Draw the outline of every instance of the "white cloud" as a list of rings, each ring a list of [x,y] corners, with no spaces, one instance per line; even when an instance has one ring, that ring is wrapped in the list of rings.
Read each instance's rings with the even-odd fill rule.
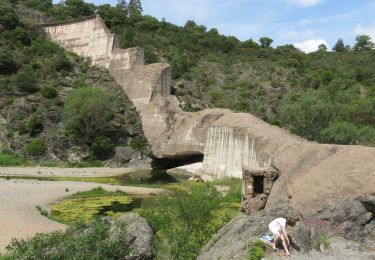
[[[297,48],[306,53],[308,53],[313,52],[318,50],[318,46],[322,44],[326,45],[328,49],[329,46],[326,40],[319,38],[321,39],[310,39],[305,41],[299,42],[294,43],[293,45]]]
[[[368,35],[373,39],[371,40],[375,40],[375,26],[364,27],[358,24],[355,28],[354,31],[355,34],[358,35]]]
[[[300,27],[308,26],[309,25],[313,23],[313,21],[309,19],[300,19],[302,20],[298,21],[297,25]]]
[[[323,0],[288,0],[288,2],[294,4],[299,5],[305,7],[315,6],[316,5],[320,3],[321,2],[323,2]]]
[[[293,41],[298,39],[305,38],[310,38],[314,36],[314,32],[311,30],[294,30],[282,29],[281,31],[277,33],[278,38],[285,40]]]

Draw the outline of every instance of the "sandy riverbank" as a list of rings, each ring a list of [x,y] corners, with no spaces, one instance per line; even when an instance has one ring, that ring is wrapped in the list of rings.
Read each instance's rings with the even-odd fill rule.
[[[124,168],[111,168],[107,167],[87,168],[70,168],[48,167],[0,167],[0,176],[20,176],[43,177],[108,177],[121,175],[130,172],[134,171],[136,169]]]
[[[105,189],[110,191],[121,190],[129,194],[136,195],[160,194],[166,191],[162,189],[137,187],[121,186],[82,182],[54,181],[44,181],[13,179],[7,180],[0,177],[0,252],[3,252],[6,246],[10,242],[12,238],[26,238],[31,237],[37,233],[47,232],[64,229],[66,226],[48,219],[40,214],[36,207],[38,205],[45,206],[53,202],[62,197],[81,191],[89,190],[96,187],[100,186]],[[98,175],[104,173],[104,171],[97,171]],[[89,171],[87,168],[78,170],[84,170],[88,173]],[[13,172],[18,172],[15,168]],[[12,175],[7,171],[7,175]],[[25,171],[22,171],[23,175],[25,175]],[[35,173],[39,176],[42,174]],[[38,170],[41,168],[35,168]]]

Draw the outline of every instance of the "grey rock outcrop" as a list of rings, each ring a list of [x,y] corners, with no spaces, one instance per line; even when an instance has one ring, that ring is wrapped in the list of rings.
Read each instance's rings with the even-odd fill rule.
[[[171,71],[169,65],[161,63],[144,65],[143,50],[139,48],[132,48],[124,50],[119,48],[117,37],[108,30],[100,17],[94,16],[78,21],[45,25],[45,29],[50,38],[69,50],[91,59],[92,63],[106,68],[133,102],[142,119],[142,126],[154,156],[160,158],[179,157],[204,154],[203,166],[201,172],[216,177],[227,176],[242,177],[242,166],[274,166],[280,170],[280,178],[274,183],[265,208],[274,206],[283,201],[287,201],[304,215],[310,215],[328,205],[343,197],[368,195],[375,192],[375,147],[329,145],[313,143],[293,135],[282,129],[272,126],[249,114],[232,112],[224,109],[209,109],[194,113],[182,112],[176,97],[170,95],[171,87]]]
[[[126,237],[128,245],[129,253],[126,259],[133,260],[133,259],[142,260],[153,259],[154,254],[153,241],[153,231],[145,219],[134,213],[126,213],[120,217],[117,221],[126,225]],[[116,232],[116,230],[112,230],[112,234]]]
[[[249,241],[257,238],[260,234],[268,232],[268,225],[271,220],[278,217],[287,217],[300,218],[295,227],[288,227],[291,242],[292,253],[298,256],[298,259],[321,259],[326,257],[332,257],[326,259],[355,259],[356,254],[364,257],[359,259],[373,259],[368,257],[375,257],[375,218],[373,214],[374,196],[370,196],[353,199],[345,199],[318,212],[311,216],[302,217],[297,211],[293,209],[286,203],[270,207],[253,215],[240,214],[221,229],[202,250],[198,259],[242,259],[246,259]],[[327,237],[330,245],[325,255],[319,251],[321,241],[320,240],[321,235]],[[266,259],[278,259],[271,256]]]

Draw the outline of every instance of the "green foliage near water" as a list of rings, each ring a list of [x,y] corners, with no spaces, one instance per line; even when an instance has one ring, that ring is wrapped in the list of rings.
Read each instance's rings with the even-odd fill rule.
[[[51,212],[49,217],[54,220],[67,224],[71,224],[76,222],[77,220],[81,220],[87,223],[93,220],[104,207],[108,207],[114,204],[121,205],[126,205],[132,203],[132,198],[128,196],[123,191],[109,192],[99,187],[89,191],[77,193],[70,196],[56,203],[51,206]],[[106,214],[112,217],[116,215],[115,212],[106,212]]]
[[[126,229],[124,224],[117,223],[117,233],[112,236],[110,231],[111,225],[99,219],[95,219],[88,224],[83,222],[77,222],[65,232],[57,231],[46,234],[38,234],[31,239],[23,240],[13,240],[7,248],[7,253],[0,258],[9,260],[14,259],[41,259],[52,260],[75,259],[79,260],[92,259],[124,259],[128,252],[126,245]]]
[[[236,215],[239,211],[240,197],[237,186],[240,186],[240,181],[230,180],[224,181],[237,188],[233,189],[224,197],[217,191],[213,184],[191,183],[168,185],[173,192],[173,196],[165,198],[161,198],[154,203],[153,207],[149,208],[140,209],[139,213],[146,218],[156,233],[156,238],[155,245],[157,249],[157,259],[194,259],[198,255],[200,250],[222,226]]]

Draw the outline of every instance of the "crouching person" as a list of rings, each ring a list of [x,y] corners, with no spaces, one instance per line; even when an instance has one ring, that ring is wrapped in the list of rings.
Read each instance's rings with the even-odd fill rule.
[[[268,226],[270,231],[274,234],[274,239],[272,247],[273,247],[273,250],[276,250],[276,246],[279,240],[281,240],[285,251],[287,256],[291,256],[289,249],[290,241],[288,235],[287,228],[288,224],[290,226],[294,226],[295,222],[292,218],[286,218],[288,219],[282,218],[277,218],[270,222]]]

